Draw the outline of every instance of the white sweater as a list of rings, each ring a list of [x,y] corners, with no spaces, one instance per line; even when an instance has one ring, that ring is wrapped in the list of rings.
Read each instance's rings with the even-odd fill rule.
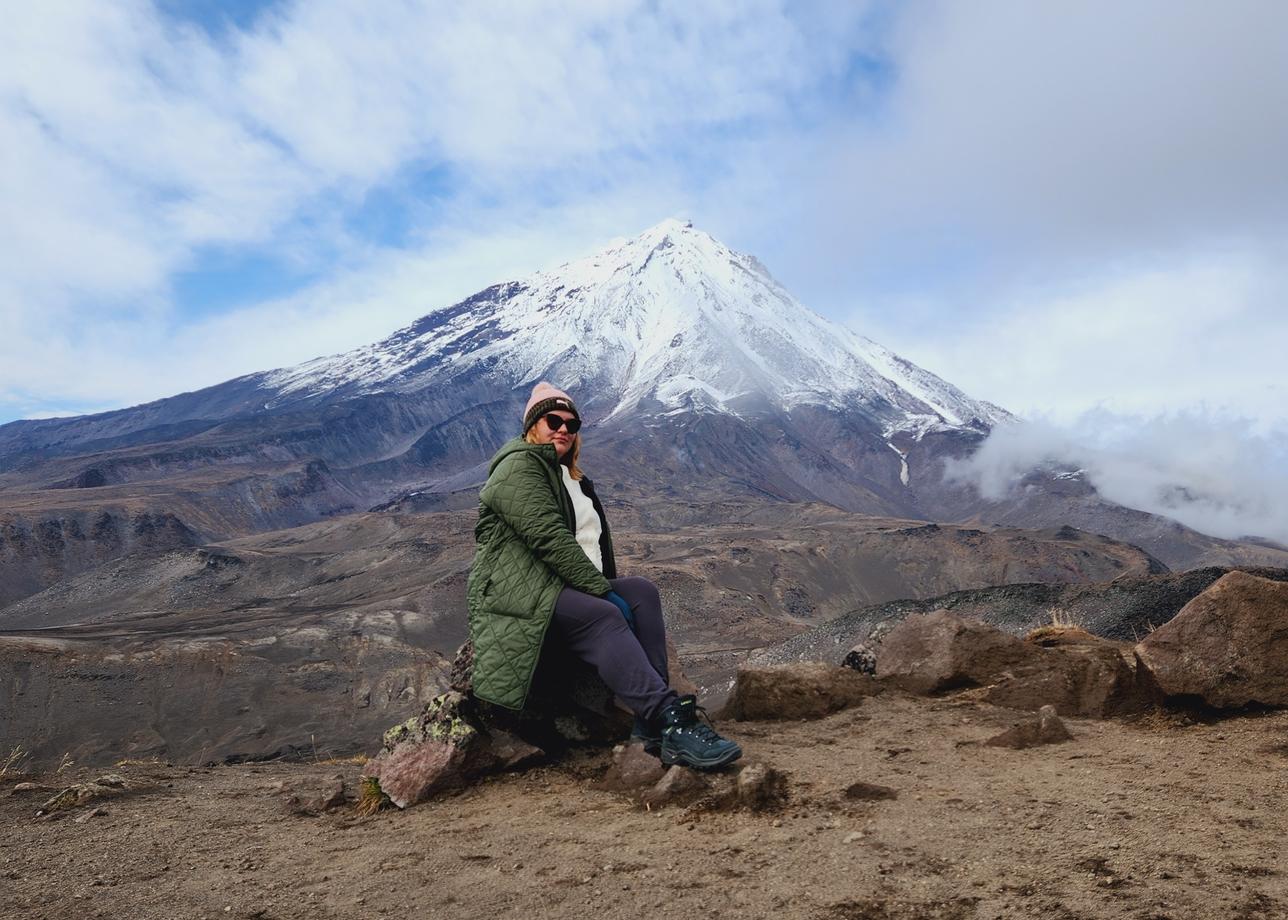
[[[573,479],[567,466],[561,463],[559,465],[564,486],[571,499],[575,514],[576,525],[575,536],[577,541],[596,568],[603,572],[602,554],[599,541],[602,531],[600,520],[591,500],[582,490],[579,481]]]

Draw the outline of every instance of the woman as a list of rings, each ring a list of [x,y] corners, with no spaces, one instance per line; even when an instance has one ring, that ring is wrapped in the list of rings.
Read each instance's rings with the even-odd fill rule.
[[[668,686],[664,626],[657,589],[643,577],[617,577],[610,534],[600,500],[578,466],[580,417],[569,395],[542,380],[534,387],[523,416],[523,434],[506,443],[489,462],[489,477],[480,494],[479,520],[475,531],[477,550],[468,585],[470,632],[474,648],[473,693],[480,698],[518,711],[525,703],[547,631],[577,657],[591,664],[616,697],[636,714],[636,734],[662,762],[712,770],[738,759],[742,749],[698,720],[695,697],[679,695]]]

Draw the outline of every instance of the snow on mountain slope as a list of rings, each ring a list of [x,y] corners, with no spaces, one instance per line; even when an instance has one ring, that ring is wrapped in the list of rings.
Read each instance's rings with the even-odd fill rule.
[[[997,406],[970,398],[955,387],[875,343],[806,309],[778,284],[754,257],[739,254],[687,223],[668,219],[635,238],[614,244],[600,253],[521,280],[494,286],[457,305],[435,312],[378,344],[265,374],[262,383],[276,401],[314,398],[342,391],[358,393],[419,390],[480,369],[513,387],[548,378],[573,392],[595,393],[599,417],[695,411],[741,413],[811,404],[840,409],[861,408],[881,421],[887,436],[906,431],[918,436],[939,427],[985,429],[1012,417]]]

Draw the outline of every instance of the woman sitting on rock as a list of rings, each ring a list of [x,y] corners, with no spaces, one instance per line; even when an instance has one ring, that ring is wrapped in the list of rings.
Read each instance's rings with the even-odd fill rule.
[[[523,434],[506,443],[489,462],[489,478],[480,493],[479,520],[475,530],[477,549],[468,585],[469,625],[474,650],[473,693],[479,698],[518,711],[524,706],[547,634],[592,667],[618,699],[635,713],[635,735],[663,762],[713,770],[741,757],[741,748],[699,720],[694,696],[681,696],[668,686],[665,630],[657,588],[643,577],[617,577],[610,535],[601,502],[578,466],[580,416],[568,395],[544,381],[535,385],[523,416]]]

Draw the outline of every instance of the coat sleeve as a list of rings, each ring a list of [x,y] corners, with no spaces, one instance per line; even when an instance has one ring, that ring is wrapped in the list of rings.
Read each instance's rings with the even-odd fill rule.
[[[547,475],[538,465],[542,460],[517,452],[502,460],[482,490],[480,499],[515,531],[537,557],[551,569],[571,588],[601,597],[611,590],[611,585],[589,559],[565,524]]]

